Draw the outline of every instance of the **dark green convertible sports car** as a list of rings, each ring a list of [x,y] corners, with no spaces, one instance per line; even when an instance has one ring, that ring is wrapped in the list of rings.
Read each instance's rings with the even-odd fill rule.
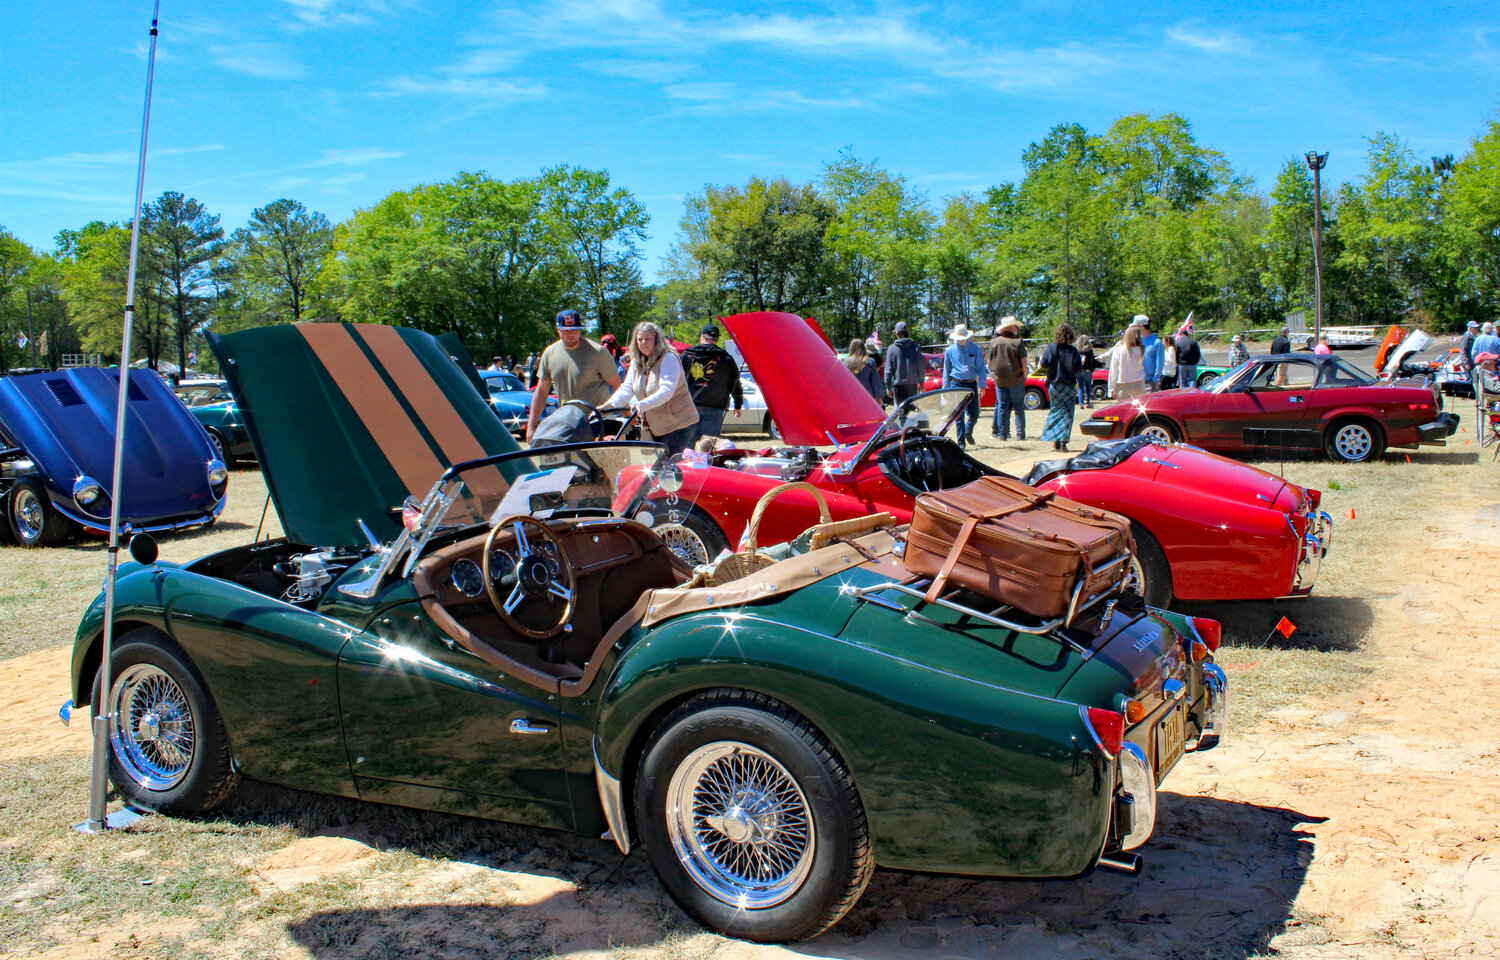
[[[1223,675],[1212,663],[1218,624],[1145,608],[1131,595],[1075,596],[1072,616],[1044,622],[977,595],[951,591],[930,604],[900,562],[901,533],[876,517],[827,525],[772,554],[741,554],[693,571],[653,534],[651,511],[688,511],[698,470],[691,461],[668,462],[653,443],[593,443],[519,450],[447,351],[424,333],[387,327],[309,324],[234,333],[213,341],[239,399],[286,534],[183,564],[150,561],[121,567],[109,691],[100,696],[102,597],[80,623],[73,662],[75,700],[109,707],[112,779],[128,803],[184,814],[213,808],[241,776],[329,794],[601,835],[626,852],[641,846],[675,899],[707,926],[733,936],[775,941],[813,936],[836,922],[859,898],[875,867],[1034,879],[1078,876],[1101,866],[1133,870],[1154,826],[1157,785],[1190,747],[1208,745],[1222,732],[1227,701]]]

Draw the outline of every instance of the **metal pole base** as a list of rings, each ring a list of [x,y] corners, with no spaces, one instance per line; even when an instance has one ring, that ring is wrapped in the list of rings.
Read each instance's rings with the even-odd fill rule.
[[[107,814],[102,821],[86,820],[74,825],[71,829],[77,832],[88,834],[96,834],[129,828],[154,812],[152,811],[127,805],[121,809]]]

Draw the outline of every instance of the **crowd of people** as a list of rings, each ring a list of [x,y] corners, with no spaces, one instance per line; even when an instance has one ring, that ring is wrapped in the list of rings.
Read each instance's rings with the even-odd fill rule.
[[[1096,371],[1102,370],[1107,396],[1117,401],[1196,382],[1204,356],[1195,335],[1192,314],[1169,336],[1158,335],[1148,314],[1136,314],[1102,362],[1096,354],[1094,341],[1063,322],[1032,363],[1022,337],[1023,323],[1014,316],[1003,317],[986,349],[980,347],[966,323],[954,326],[942,358],[942,386],[970,392],[958,424],[958,443],[972,445],[981,413],[981,395],[989,381],[996,387],[990,438],[1002,441],[1026,440],[1025,403],[1027,377],[1040,373],[1045,378],[1049,409],[1040,439],[1066,452],[1076,407],[1093,405]],[[654,322],[637,323],[625,348],[609,333],[594,342],[583,336],[583,321],[575,309],[557,314],[558,340],[522,363],[496,357],[491,369],[513,369],[534,392],[525,435],[530,442],[549,393],[561,401],[580,400],[598,409],[625,408],[640,421],[643,435],[679,452],[704,437],[718,437],[731,410],[739,418],[744,408],[741,372],[734,356],[719,345],[721,329],[711,322],[701,329],[698,343],[678,353],[666,332]],[[928,362],[906,322],[898,322],[888,348],[876,333],[850,342],[842,361],[855,378],[878,402],[899,404],[924,390]],[[1500,343],[1493,323],[1471,323],[1459,346],[1465,370],[1486,372],[1493,382]],[[1228,363],[1232,368],[1251,359],[1245,339],[1237,333],[1230,342]],[[1282,327],[1269,345],[1272,356],[1292,352],[1290,329]],[[1313,349],[1318,355],[1332,352],[1326,334]]]

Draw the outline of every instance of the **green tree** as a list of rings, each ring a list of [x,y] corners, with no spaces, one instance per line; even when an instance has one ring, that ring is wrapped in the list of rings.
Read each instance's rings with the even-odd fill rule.
[[[1334,264],[1340,272],[1353,315],[1367,322],[1398,322],[1413,308],[1434,306],[1427,295],[1435,237],[1430,220],[1436,197],[1436,177],[1428,166],[1417,163],[1414,153],[1396,136],[1380,133],[1369,139],[1366,174],[1358,185],[1347,185],[1338,192],[1336,214],[1342,249]]]
[[[573,302],[582,307],[581,313],[597,317],[600,332],[627,333],[625,326],[644,309],[640,296],[640,243],[645,240],[649,217],[643,205],[624,187],[612,189],[608,171],[559,166],[543,171],[539,180],[546,225],[571,267],[574,279]]]
[[[175,191],[167,191],[142,210],[142,250],[157,281],[156,293],[165,303],[172,320],[179,370],[187,371],[187,341],[210,317],[219,292],[213,264],[224,248],[224,235],[219,216],[211,213],[198,201]]]
[[[1452,178],[1445,185],[1442,197],[1441,243],[1443,256],[1456,276],[1456,294],[1452,309],[1455,320],[1493,319],[1500,310],[1500,118],[1491,118],[1484,132],[1472,141],[1470,152],[1453,165]]]
[[[909,189],[904,179],[846,154],[826,166],[820,185],[835,212],[825,231],[825,275],[828,279],[830,315],[824,318],[836,345],[880,327],[889,331],[896,321],[917,319],[922,309],[926,251],[933,219],[924,196]]]
[[[727,313],[751,311],[811,312],[823,299],[824,237],[834,210],[812,185],[795,186],[783,178],[767,181],[754,177],[744,186],[707,187],[687,199],[681,225],[683,236],[669,266],[674,302],[692,303],[702,313]]]
[[[248,225],[235,231],[226,252],[226,265],[230,280],[229,308],[216,321],[216,328],[224,330],[270,323],[294,323],[326,314],[327,308],[310,299],[310,287],[332,249],[334,230],[323,214],[308,211],[302,203],[287,199],[279,199],[252,212]]]

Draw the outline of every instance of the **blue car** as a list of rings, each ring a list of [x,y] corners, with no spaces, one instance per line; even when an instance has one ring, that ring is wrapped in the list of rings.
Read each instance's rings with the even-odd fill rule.
[[[524,435],[533,392],[527,389],[518,377],[508,372],[487,370],[479,372],[485,384],[490,405],[513,436],[519,437]],[[543,419],[555,412],[559,403],[555,396],[549,396],[542,414]]]
[[[77,368],[0,378],[0,497],[10,534],[25,547],[60,541],[79,530],[98,535],[108,530],[119,369]],[[120,520],[133,531],[165,531],[212,523],[224,508],[229,473],[204,430],[156,374],[145,370],[129,377]]]

